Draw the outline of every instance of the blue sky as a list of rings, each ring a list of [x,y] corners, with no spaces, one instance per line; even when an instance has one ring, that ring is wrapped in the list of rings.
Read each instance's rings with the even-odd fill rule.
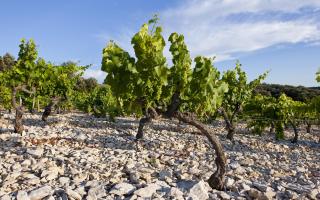
[[[19,42],[21,38],[33,38],[38,45],[39,55],[49,61],[60,63],[68,60],[79,61],[82,65],[92,64],[91,68],[86,72],[85,77],[93,76],[101,82],[106,75],[100,71],[100,65],[103,48],[109,40],[114,40],[129,52],[134,53],[130,44],[130,38],[139,30],[140,26],[156,13],[160,16],[160,25],[163,26],[164,36],[166,40],[171,32],[184,33],[186,42],[193,58],[198,55],[209,56],[216,56],[215,66],[222,71],[233,68],[237,59],[241,62],[243,67],[248,73],[250,79],[254,78],[265,71],[271,70],[266,82],[273,83],[310,86],[317,86],[315,79],[315,73],[320,66],[320,0],[196,0],[134,0],[93,0],[89,1],[79,0],[63,0],[47,1],[35,0],[25,1],[11,0],[1,2],[0,18],[2,19],[0,35],[0,55],[9,52],[17,56]],[[166,48],[165,54],[170,61],[170,54]]]

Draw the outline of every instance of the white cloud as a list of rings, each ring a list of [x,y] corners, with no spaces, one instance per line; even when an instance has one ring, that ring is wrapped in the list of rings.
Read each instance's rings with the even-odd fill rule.
[[[180,5],[166,10],[160,11],[160,25],[163,26],[165,40],[167,39],[170,33],[175,32],[183,34],[192,57],[200,55],[207,56],[216,56],[216,61],[235,59],[235,54],[253,51],[277,45],[300,43],[302,42],[310,44],[320,44],[320,24],[313,14],[303,13],[303,8],[310,8],[316,12],[320,12],[320,0],[184,0]],[[137,27],[133,30],[122,27],[122,30],[116,33],[102,33],[95,36],[104,42],[113,40],[134,57],[134,52],[131,43],[131,38],[140,27]],[[170,65],[171,55],[167,46],[164,53]],[[281,19],[281,15],[287,14],[296,14],[296,16],[291,18]],[[261,14],[266,14],[265,18],[255,17]],[[281,13],[277,18],[271,18],[278,13]]]
[[[316,8],[320,6],[320,0],[188,0],[183,2],[183,3],[180,7],[167,10],[163,12],[166,16],[171,17],[192,17],[190,18],[200,17],[209,14],[210,16],[207,20],[215,18],[219,18],[233,14],[244,12],[266,12],[270,11],[291,12],[296,12],[300,9],[306,7],[316,7]]]
[[[222,54],[228,54],[238,52],[243,52],[252,51],[278,44],[285,43],[292,43],[312,41],[319,39],[320,31],[316,27],[311,24],[299,22],[274,22],[266,23],[260,22],[262,23],[246,23],[220,26],[218,30],[210,31],[209,27],[203,27],[197,28],[193,31],[185,32],[186,40],[193,55],[200,54],[209,55],[213,53]]]
[[[87,69],[84,73],[83,77],[85,78],[89,78],[91,77],[97,79],[99,83],[102,83],[104,80],[106,76],[106,73],[102,71],[99,69]]]
[[[163,20],[162,25],[163,25],[167,35],[171,32],[176,32],[184,34],[186,42],[193,57],[197,55],[204,55],[206,56],[217,55],[217,60],[224,60],[233,58],[232,53],[238,53],[252,51],[284,43],[315,42],[319,42],[320,38],[320,30],[316,19],[309,18],[307,21],[305,16],[283,20],[279,19],[275,20],[262,20],[258,18],[254,19],[246,19],[244,15],[241,21],[235,22],[230,20],[230,16],[238,14],[248,13],[255,14],[278,12],[285,14],[299,13],[302,8],[309,7],[316,9],[320,7],[320,0],[307,0],[303,1],[299,0],[223,0],[189,0],[179,7],[167,10],[160,14]]]

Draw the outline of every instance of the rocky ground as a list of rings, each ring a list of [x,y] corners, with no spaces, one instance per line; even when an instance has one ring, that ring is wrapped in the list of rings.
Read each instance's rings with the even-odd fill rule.
[[[318,142],[319,127],[314,127],[313,134],[307,134],[302,130],[299,144],[291,144],[289,140],[276,142],[273,137],[267,134],[261,137],[248,134],[239,134],[235,136],[235,142],[231,143],[225,139],[226,132],[221,121],[210,127],[220,137],[228,157],[228,163],[226,179],[226,187],[224,191],[211,190],[206,181],[215,169],[214,160],[215,156],[214,152],[204,137],[197,134],[196,130],[178,123],[164,120],[155,122],[145,130],[145,139],[138,143],[133,139],[137,129],[138,121],[132,118],[119,118],[116,123],[111,123],[82,114],[73,114],[55,116],[51,117],[47,123],[41,122],[40,115],[25,114],[26,131],[23,136],[12,133],[12,115],[5,114],[0,120],[0,200],[10,199],[27,200],[45,199],[49,200],[60,199],[161,199],[276,199],[320,199],[320,146]],[[289,129],[286,133],[289,139],[293,135]]]

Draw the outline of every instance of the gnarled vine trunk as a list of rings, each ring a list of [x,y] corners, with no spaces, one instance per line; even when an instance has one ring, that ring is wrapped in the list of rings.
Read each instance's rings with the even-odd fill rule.
[[[292,126],[294,130],[294,137],[292,141],[292,143],[297,143],[298,141],[298,135],[299,131],[297,127],[293,122],[292,125]]]
[[[307,133],[311,133],[311,123],[307,122],[306,131]]]
[[[22,134],[22,133],[24,129],[23,122],[23,118],[22,120],[24,112],[23,113],[23,108],[24,107],[20,106],[16,108],[16,113],[14,123],[14,132],[17,133]]]
[[[56,106],[58,103],[60,99],[61,98],[52,98],[50,103],[46,106],[42,115],[42,119],[43,121],[47,121],[47,119],[51,113],[52,112],[52,108]]]
[[[269,130],[270,134],[271,134],[275,133],[275,127],[274,123],[271,123],[270,132]]]
[[[48,104],[50,105],[45,106],[44,111],[42,115],[42,121],[47,121],[48,116],[51,114],[52,110],[52,103]]]
[[[12,106],[15,110],[16,111],[14,123],[14,132],[17,133],[22,134],[23,130],[24,130],[22,118],[23,116],[23,108],[20,104],[20,106],[17,106],[16,100],[16,96],[18,91],[20,88],[18,87],[13,87],[12,90],[12,97],[11,102],[12,100]],[[21,105],[21,98],[19,98],[19,102]]]
[[[233,126],[231,127],[229,127],[228,130],[227,139],[232,140],[230,141],[234,140],[234,138],[235,130]]]
[[[224,188],[224,178],[226,171],[226,157],[224,153],[223,148],[219,140],[211,131],[206,125],[197,120],[191,115],[187,113],[175,112],[174,115],[177,119],[183,122],[191,125],[195,127],[200,130],[203,135],[206,136],[209,141],[215,150],[216,156],[215,162],[217,169],[210,177],[208,180],[208,182],[211,188],[219,190],[223,190]]]
[[[219,140],[211,131],[207,126],[196,119],[195,118],[192,114],[188,113],[183,113],[175,111],[170,115],[163,115],[167,118],[172,118],[172,117],[176,118],[180,121],[186,123],[195,127],[200,130],[203,135],[207,137],[208,140],[215,150],[216,156],[215,162],[217,169],[209,178],[208,181],[209,184],[213,189],[222,190],[224,189],[224,178],[226,171],[226,157],[224,153],[223,148]],[[137,140],[142,138],[143,136],[143,128],[146,124],[150,123],[153,119],[157,117],[156,112],[154,109],[148,110],[148,115],[140,120],[139,125],[138,132],[136,136]],[[165,113],[168,114],[169,112]]]
[[[22,134],[23,130],[24,130],[23,123],[23,115],[24,113],[23,108],[21,96],[19,99],[19,102],[20,106],[17,106],[16,100],[16,96],[18,91],[22,91],[27,93],[30,94],[34,93],[34,91],[30,91],[26,89],[26,86],[22,85],[24,86],[17,86],[12,88],[12,96],[11,100],[12,106],[16,111],[16,113],[14,123],[14,132],[17,133]]]
[[[167,112],[161,113],[163,117],[171,119],[173,117],[177,119],[181,122],[186,123],[195,127],[200,130],[203,135],[207,137],[208,140],[213,147],[215,151],[216,155],[215,163],[217,168],[215,172],[209,177],[208,182],[211,188],[219,190],[224,190],[224,178],[226,171],[226,157],[224,153],[223,148],[219,140],[211,131],[206,125],[197,120],[195,116],[191,113],[183,113],[178,111],[181,101],[179,92],[175,92],[171,99],[171,103],[168,107]],[[154,119],[158,117],[157,111],[153,108],[149,108],[146,112],[146,117],[140,119],[138,131],[136,137],[137,140],[143,138],[143,129],[145,125],[149,123]],[[234,129],[233,126],[229,126]]]
[[[227,136],[227,140],[228,139],[232,141],[234,139],[235,129],[234,125],[231,118],[230,120],[227,114],[223,108],[220,108],[218,111],[223,117],[226,124],[226,128],[228,132]]]
[[[144,134],[143,129],[145,125],[149,124],[152,120],[153,119],[157,118],[158,116],[158,115],[155,109],[153,108],[149,108],[146,112],[146,116],[140,119],[139,124],[138,131],[136,135],[136,139],[138,140],[143,138]]]

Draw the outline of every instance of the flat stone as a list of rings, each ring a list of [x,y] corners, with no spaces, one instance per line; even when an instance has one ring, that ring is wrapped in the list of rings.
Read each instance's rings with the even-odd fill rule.
[[[225,184],[227,188],[228,186],[228,188],[232,186],[235,182],[235,180],[231,178],[227,177],[225,180]]]
[[[166,177],[172,177],[172,172],[167,170],[163,170],[159,172],[159,180],[165,180]]]
[[[308,193],[310,192],[312,188],[309,186],[308,185],[302,186],[298,184],[297,184],[290,183],[284,186],[285,187],[290,190],[294,191],[300,194],[304,193]]]
[[[236,161],[234,161],[229,164],[230,168],[234,170],[239,167],[240,167],[240,164]]]
[[[253,182],[252,185],[254,187],[263,192],[266,192],[268,187],[266,187],[268,186],[257,182]]]
[[[125,195],[130,194],[137,188],[131,184],[127,183],[120,183],[118,184],[117,184],[111,189],[109,193],[111,194],[115,194],[116,195],[121,196]]]
[[[260,195],[261,197],[261,192],[256,189],[252,188],[248,191],[248,195],[252,198],[257,199],[259,199]]]
[[[81,133],[77,133],[75,136],[75,139],[82,140],[86,140],[88,138],[85,134]]]
[[[308,170],[303,167],[298,167],[296,168],[297,172],[302,172],[302,173],[307,171]]]
[[[40,180],[38,177],[33,177],[35,178],[28,179],[24,181],[25,184],[30,185],[39,185],[41,181]]]
[[[262,195],[264,198],[264,199],[271,200],[276,196],[276,192],[275,192],[270,188],[268,188],[266,192]]]
[[[139,183],[139,179],[140,177],[139,173],[135,172],[132,172],[131,174],[130,172],[129,179],[131,183],[138,184]]]
[[[179,188],[173,187],[171,188],[170,189],[170,190],[168,194],[170,197],[174,197],[175,199],[180,200],[181,198],[181,200],[185,199],[183,197],[183,192],[178,189]]]
[[[244,191],[245,190],[246,191],[251,189],[251,187],[245,183],[241,183],[241,185]]]
[[[87,179],[87,174],[78,174],[73,178],[73,182],[77,184],[79,184],[85,180]]]
[[[92,193],[96,195],[95,196],[98,198],[101,198],[105,196],[106,196],[106,192],[104,186],[105,185],[99,185],[95,187],[91,187],[88,192],[88,193]]]
[[[186,192],[190,190],[197,182],[189,180],[182,180],[178,182],[177,185],[177,186],[181,191]]]
[[[298,195],[291,191],[285,190],[287,191],[281,192],[277,192],[276,199],[297,199]]]
[[[39,200],[46,197],[51,195],[53,192],[51,187],[49,186],[44,186],[42,187],[41,187],[30,192],[29,195],[30,200]]]
[[[59,183],[62,185],[69,185],[70,181],[70,178],[68,177],[60,177],[59,179]]]
[[[18,163],[16,163],[12,165],[11,168],[12,171],[21,171],[21,165]]]
[[[161,186],[157,184],[153,183],[152,184],[148,184],[146,187],[142,188],[139,189],[134,192],[134,194],[143,198],[151,198],[154,193],[156,193],[157,190],[161,189]]]
[[[22,166],[30,166],[31,164],[31,160],[27,159],[22,162],[21,163]]]
[[[11,197],[10,196],[6,194],[7,195],[3,195],[1,198],[0,196],[0,200],[11,200]]]
[[[242,174],[246,173],[246,170],[242,167],[241,166],[237,168],[236,167],[235,172],[237,174]]]
[[[98,200],[98,199],[95,193],[94,192],[90,192],[89,190],[87,197],[85,198],[88,200]]]
[[[190,189],[189,195],[187,199],[198,200],[205,200],[209,198],[208,191],[206,187],[205,182],[202,180],[201,180]]]
[[[319,189],[315,189],[311,190],[311,191],[308,195],[308,197],[314,200],[319,199],[320,199],[320,187]]]
[[[81,195],[82,196],[83,196],[88,192],[85,191],[85,187],[83,186],[78,186],[74,191]]]
[[[30,200],[30,199],[26,191],[20,190],[19,192],[18,190],[17,197],[16,195],[17,200]]]
[[[58,175],[58,171],[45,171],[45,175],[42,175],[41,173],[41,177],[45,176],[45,179],[48,181],[53,180],[57,178],[59,174]]]
[[[69,188],[68,189],[67,187],[66,192],[68,196],[69,197],[76,200],[81,200],[82,198],[82,196],[73,190]]]
[[[26,153],[27,151],[27,153],[36,157],[41,157],[44,151],[42,148],[37,148],[35,149],[27,149]]]
[[[247,158],[245,159],[240,161],[240,164],[243,166],[249,166],[254,165],[254,161],[251,159]]]
[[[94,180],[86,182],[85,187],[87,187],[94,188],[99,186],[100,184],[101,186],[101,182],[97,180]]]
[[[228,200],[231,199],[230,195],[225,192],[221,191],[219,193],[220,198],[224,200]]]

